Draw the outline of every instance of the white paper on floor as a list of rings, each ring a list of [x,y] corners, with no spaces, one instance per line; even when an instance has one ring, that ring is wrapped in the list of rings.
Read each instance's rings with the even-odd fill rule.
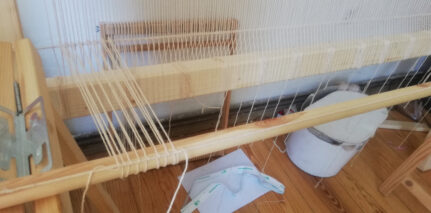
[[[252,175],[239,175],[236,173],[232,172],[226,175],[216,175],[216,173],[232,167],[245,166],[253,169],[257,171],[257,169],[241,149],[235,151],[218,159],[203,166],[186,173],[182,184],[192,199],[202,195],[204,191],[213,190],[211,195],[207,195],[203,201],[196,203],[198,210],[202,213],[232,212],[242,207],[268,192],[271,189],[279,193],[284,193],[284,187],[282,184],[268,176],[264,175],[259,175],[259,176],[272,181],[271,184],[265,183],[262,179]],[[219,190],[214,190],[216,188]]]

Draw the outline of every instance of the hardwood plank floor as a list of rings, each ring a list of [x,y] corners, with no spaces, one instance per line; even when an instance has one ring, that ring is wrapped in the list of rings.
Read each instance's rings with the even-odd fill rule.
[[[417,132],[412,134],[404,145],[402,149],[396,149],[397,145],[409,132],[379,129],[374,137],[357,157],[350,161],[339,174],[333,177],[324,179],[317,185],[320,179],[307,174],[298,169],[289,159],[286,154],[273,147],[273,139],[258,142],[241,147],[257,167],[282,182],[286,187],[285,193],[281,195],[272,192],[268,193],[242,208],[237,212],[372,212],[409,212],[420,213],[428,211],[400,185],[391,195],[385,197],[378,191],[378,187],[389,174],[422,142],[427,133]],[[111,181],[104,184],[107,189],[122,212],[165,212],[178,183],[177,178],[182,172],[185,164],[181,164],[137,175],[133,175],[125,179]],[[178,212],[184,204],[187,194],[182,187],[174,204],[173,212]],[[74,210],[80,210],[81,190],[72,192]],[[431,172],[422,173],[416,170],[414,177],[421,178],[431,184]],[[205,164],[207,159],[192,162],[188,165],[190,170]],[[277,144],[284,149],[283,139],[286,137],[279,137]],[[93,212],[90,205],[86,205],[86,212]],[[401,118],[399,114],[392,113],[391,117]],[[264,169],[265,161],[270,151],[271,153]]]

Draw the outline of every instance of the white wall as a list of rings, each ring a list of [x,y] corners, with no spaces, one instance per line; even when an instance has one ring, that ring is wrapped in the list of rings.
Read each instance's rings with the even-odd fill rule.
[[[64,74],[66,72],[63,66],[64,62],[58,48],[49,48],[60,44],[60,40],[72,42],[98,39],[99,35],[96,28],[101,21],[128,21],[135,20],[188,18],[199,17],[234,17],[238,19],[242,29],[279,27],[287,25],[292,26],[303,24],[355,20],[366,18],[405,16],[413,14],[430,14],[431,6],[427,0],[408,1],[396,0],[365,0],[361,1],[345,0],[316,0],[290,1],[270,0],[266,1],[256,0],[216,0],[208,1],[198,0],[158,1],[116,0],[82,0],[64,1],[60,4],[55,0],[17,0],[24,35],[32,40],[41,55],[46,75],[50,77]],[[252,88],[241,89],[233,92],[232,97],[232,104],[236,105],[243,101],[252,101],[256,96],[257,100],[278,96],[282,93],[286,95],[293,94],[297,91],[301,92],[310,91],[316,87],[322,79],[334,81],[340,81],[355,82],[369,79],[374,76],[377,66],[370,66],[363,69],[338,72],[332,76],[316,76],[308,78],[289,81],[287,85],[283,82]],[[244,51],[267,49],[282,44],[291,45],[295,42],[316,42],[312,39],[324,39],[346,36],[354,37],[360,35],[350,35],[344,32],[350,28],[327,28],[315,32],[309,41],[300,34],[292,31],[298,38],[291,38],[292,42],[279,36],[291,34],[275,34],[271,32],[259,34],[261,40],[266,42],[259,42],[260,46],[246,40],[240,41],[238,49]],[[202,108],[201,102],[208,106],[221,106],[223,99],[223,94],[213,94],[190,99],[158,104],[153,106],[161,119],[168,117],[171,113],[175,115],[187,115],[200,113]],[[66,121],[73,134],[83,134],[96,131],[90,119],[86,117]],[[394,72],[408,71],[411,67],[415,60],[411,60],[406,62],[385,64],[379,67],[377,76],[387,76]],[[407,23],[395,23],[403,27],[395,28],[400,32],[424,28],[420,25],[411,26]],[[365,24],[352,31],[366,36],[368,31],[362,30],[369,26]],[[373,32],[386,33],[394,33],[385,29],[376,28]],[[55,19],[61,19],[63,24],[69,27],[57,27]],[[60,10],[64,17],[57,17],[53,11]],[[85,6],[79,8],[80,3]],[[150,2],[144,4],[138,2]]]

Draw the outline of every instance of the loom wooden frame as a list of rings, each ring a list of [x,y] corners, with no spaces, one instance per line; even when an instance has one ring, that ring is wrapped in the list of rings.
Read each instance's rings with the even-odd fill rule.
[[[25,105],[31,102],[36,98],[40,96],[44,97],[46,118],[53,159],[53,169],[63,167],[63,165],[70,165],[87,161],[87,160],[74,139],[54,108],[50,103],[41,62],[29,40],[19,40],[13,44],[9,42],[0,42],[0,77],[1,81],[0,88],[1,97],[0,104],[12,110],[15,108],[14,100],[13,81],[17,81],[21,87],[21,95],[23,104]],[[73,212],[72,207],[68,193],[60,193],[63,195],[57,196],[52,196],[41,199],[36,199],[34,203],[34,208],[35,212]],[[88,190],[88,197],[91,204],[98,210],[102,212],[119,212],[115,204],[109,195],[101,185],[96,185]],[[1,211],[24,212],[25,210],[24,205],[19,205],[5,209]],[[13,180],[15,176],[13,169],[6,171],[0,171]],[[32,168],[32,174],[36,174],[40,168],[37,166]],[[34,113],[41,113],[37,109]]]
[[[404,186],[426,206],[431,211],[430,201],[431,197],[429,192],[424,191],[409,173],[418,165],[422,158],[426,157],[431,151],[431,138],[428,136],[423,145],[414,152],[380,187],[381,193],[388,194],[400,184]],[[47,91],[45,83],[41,77],[42,70],[33,63],[39,60],[32,50],[32,46],[28,40],[22,40],[18,42],[27,51],[21,52],[32,62],[28,62],[21,60],[18,64],[20,70],[30,75],[21,75],[21,81],[28,82],[35,87],[28,87],[30,96],[35,95],[40,95],[41,89],[45,100],[52,98],[56,104],[71,104],[60,100],[57,92],[59,86],[55,79],[46,79],[51,82],[50,89],[51,95],[47,95]],[[60,140],[63,157],[64,163],[68,165],[86,161],[85,157],[60,117],[54,110],[49,110],[53,107],[48,103],[48,110],[50,114],[50,125],[57,126],[50,136],[51,137],[58,135],[58,140]],[[0,29],[2,29],[0,36],[0,40],[6,40],[12,42],[23,37],[14,0],[0,1],[0,9],[4,12],[0,14]],[[295,114],[277,119],[255,123],[250,126],[242,126],[238,129],[234,128],[228,129],[221,133],[227,135],[242,131],[242,128],[275,128],[281,132],[289,132],[294,130],[287,128],[282,129],[280,125],[302,120],[304,127],[313,125],[302,118],[308,114],[313,114],[313,110],[299,114]],[[68,191],[62,188],[59,192],[51,192],[31,199],[27,197],[16,202],[17,204],[32,200],[37,200],[35,208],[36,212],[59,211],[59,203],[56,194]],[[93,204],[96,204],[97,209],[104,212],[118,212],[117,208],[114,204],[109,196],[100,185],[96,185],[95,188],[89,188],[88,196]],[[63,118],[82,116],[89,114],[83,107],[81,98],[77,105],[71,105],[71,113],[65,107],[61,107],[61,113]],[[188,93],[177,94],[172,97],[166,97],[150,98],[150,102],[154,103],[190,97],[198,95],[199,87],[193,87],[187,84],[187,87],[192,88]],[[411,97],[402,100],[408,100],[421,97],[429,96],[431,84],[427,84],[420,87],[417,86],[392,92],[409,94],[408,93],[415,90],[422,92],[420,95],[415,94]],[[177,142],[179,146],[186,146],[190,143],[203,141],[213,137],[222,137],[214,133],[182,140]],[[0,50],[0,61],[7,63],[0,63],[0,69],[2,65],[10,66],[12,58],[8,55],[3,55]],[[390,57],[384,59],[384,62],[395,61],[404,58],[399,54],[391,54],[396,51],[391,50]],[[402,39],[389,40],[393,44],[406,43],[407,38],[417,38],[415,34],[411,34]],[[74,167],[69,166],[59,170],[64,171],[75,168],[82,168],[95,162],[93,161],[79,164]],[[21,205],[16,208],[4,209],[0,207],[1,211],[23,212],[25,208]],[[38,180],[40,175],[17,179],[16,182]],[[16,199],[21,197],[12,194],[5,197],[0,194],[0,205],[8,198]],[[220,70],[214,62],[211,66],[201,67],[201,71],[208,70]],[[257,85],[254,81],[247,85],[235,85],[229,84],[232,89],[240,88],[250,86]],[[69,85],[68,89],[75,97],[80,92],[76,90],[76,85]],[[223,59],[222,63],[227,63],[231,65],[234,59],[245,59],[236,57],[228,57]],[[212,61],[202,61],[187,62],[187,66],[191,66],[208,63]],[[221,91],[219,87],[211,89],[201,94],[208,94]],[[322,57],[325,52],[321,50],[314,51],[316,57]],[[355,63],[351,62],[344,69],[355,68]],[[422,52],[418,52],[415,47],[412,51],[419,54],[413,55],[410,57],[421,56]],[[6,99],[11,97],[7,94],[8,88],[4,87],[1,91],[6,93]],[[424,165],[429,167],[431,156],[428,156],[428,160]],[[57,174],[57,169],[43,175]],[[369,40],[360,42],[367,45],[374,41]],[[187,74],[189,78],[196,74],[200,76],[200,72],[196,72],[192,74]],[[365,61],[364,65],[368,65],[375,64],[375,62]],[[156,70],[166,68],[163,64],[157,68],[151,68]],[[177,75],[183,71],[179,70],[177,73],[171,71],[170,74]],[[257,59],[252,54],[247,60]],[[278,79],[272,79],[262,83],[273,82]],[[323,109],[316,109],[316,112],[322,113]],[[382,104],[396,104],[393,102],[379,103]],[[0,184],[0,191],[6,185]],[[5,83],[9,78],[0,80]],[[289,78],[283,77],[279,80],[285,80]],[[336,109],[336,105],[328,108]],[[337,71],[337,69],[327,71],[330,72]],[[312,56],[313,51],[307,53]],[[13,65],[5,69],[12,69]],[[225,103],[224,110],[228,109]],[[38,199],[48,197],[53,196],[47,199]],[[184,82],[187,78],[179,80]],[[58,147],[55,152],[59,154]],[[169,44],[166,46],[171,46],[176,44]],[[38,188],[34,192],[40,192]],[[191,45],[201,45],[199,44],[188,44]],[[335,47],[335,51],[340,50]],[[174,68],[176,64],[171,64]],[[145,67],[138,69],[148,69]],[[338,67],[338,71],[343,69]],[[368,101],[364,99],[360,102]],[[249,139],[245,142],[253,141]],[[202,153],[192,153],[198,155]],[[0,73],[1,76],[6,73]],[[150,77],[152,76],[145,76],[144,78]],[[429,51],[428,53],[423,55],[429,55]],[[227,96],[231,96],[229,92]],[[353,113],[361,113],[356,111]],[[9,207],[14,205],[6,205]]]
[[[317,109],[293,114],[279,118],[243,125],[213,133],[205,134],[181,140],[175,142],[177,149],[187,149],[190,158],[270,137],[294,131],[300,129],[384,107],[431,95],[431,82],[364,98]],[[103,165],[114,168],[115,163],[112,157],[100,159],[68,166],[42,174],[37,174],[0,183],[0,191],[7,189],[18,189],[17,191],[0,195],[0,209],[18,204],[51,196],[71,190],[84,187],[90,173],[94,172],[91,183],[98,183],[120,177],[119,170],[93,170],[98,166]],[[150,102],[154,103],[190,97],[233,89],[246,87],[304,76],[278,76],[274,75],[264,80],[249,79],[239,84],[231,83],[214,86],[200,93],[201,85],[193,85],[189,80],[197,76],[201,77],[203,72],[220,72],[222,77],[231,76],[242,76],[243,69],[238,75],[225,73],[230,69],[224,69],[220,67],[231,67],[243,63],[264,63],[269,57],[264,60],[259,60],[257,55],[249,55],[229,56],[225,57],[159,65],[138,68],[134,71],[140,81],[149,81],[171,77],[186,76],[185,78],[179,78],[179,83],[188,83],[189,90],[185,93],[176,94],[171,97],[151,97]],[[381,50],[384,45],[377,39],[342,44],[326,45],[312,49],[306,48],[291,50],[285,50],[285,53],[299,51],[309,60],[322,64],[317,58],[325,58],[328,48],[334,48],[335,52],[339,54],[337,60],[343,61],[343,64],[338,64],[325,72],[332,72],[356,67],[355,60],[350,60],[345,55],[355,55],[358,51],[359,44],[366,44],[366,51]],[[428,45],[431,39],[428,32],[421,32],[387,38],[392,45],[388,55],[382,62],[388,62],[406,59],[402,50],[408,48],[413,36],[416,44],[412,48],[412,54],[408,57],[416,57],[429,54]],[[66,86],[60,86],[75,98],[79,93],[76,86],[66,76],[61,79],[47,79],[53,104],[67,104],[58,98],[59,81],[66,80]],[[69,105],[76,111],[68,112],[62,107],[62,117],[67,118],[88,115],[85,107],[80,106],[81,103]],[[22,48],[27,49],[27,53],[22,53],[33,63],[38,56],[32,50],[31,44],[28,40],[20,41]],[[428,144],[419,150],[420,156],[415,156],[414,164],[431,151]],[[286,67],[290,67],[293,60],[291,56],[275,58],[281,61],[286,61]],[[156,168],[156,160],[147,161],[148,169]],[[32,71],[37,70],[30,68],[36,64],[20,61],[21,66],[29,67]],[[401,181],[396,180],[390,183],[390,190],[399,185]],[[168,69],[168,76],[157,75],[158,71]],[[364,60],[363,65],[371,65],[381,62]],[[130,165],[132,172],[138,172],[143,169]],[[143,70],[150,71],[150,75],[141,75],[137,73]],[[184,157],[181,153],[176,153],[179,159],[183,161]],[[66,134],[61,140],[69,140],[71,136]],[[306,75],[319,74],[323,72],[319,70]],[[166,158],[168,164],[173,163],[173,158]],[[58,179],[58,182],[49,183],[45,181]],[[36,78],[39,83],[43,85],[43,80]],[[408,177],[400,180],[412,181]],[[223,138],[223,142],[213,143]],[[186,69],[177,69],[184,65]],[[314,68],[301,65],[307,69]],[[61,126],[61,122],[56,120],[57,124]],[[380,190],[385,191],[383,185]],[[49,99],[48,94],[43,96]],[[146,151],[151,154],[151,149]],[[279,52],[270,54],[281,54]],[[115,73],[111,76],[115,78]],[[405,181],[401,184],[406,185]]]
[[[287,133],[300,129],[343,118],[384,107],[390,106],[412,100],[426,97],[431,95],[431,83],[423,84],[400,89],[346,102],[340,103],[325,107],[287,115],[279,118],[271,119],[238,126],[215,132],[205,134],[180,140],[174,142],[177,150],[187,150],[189,158],[195,157],[213,152],[222,150]],[[121,170],[117,168],[113,157],[104,158],[67,166],[44,173],[18,178],[0,183],[0,192],[5,190],[9,192],[0,195],[0,209],[12,206],[29,201],[51,196],[64,192],[84,187],[91,174],[91,184],[99,183],[121,177]],[[130,155],[135,161],[133,165],[128,165],[128,172],[135,173],[142,171],[144,163],[137,158]],[[154,157],[153,149],[147,149],[146,152],[150,158],[146,163],[147,169],[152,169],[157,168],[157,161]],[[21,44],[23,50],[32,50],[32,44],[27,40],[23,40]],[[170,157],[163,157],[159,159],[162,163],[164,162],[168,165],[174,163],[174,159],[171,155]],[[33,61],[37,56],[34,51],[30,51],[27,55],[29,61]],[[169,153],[174,154],[180,160],[184,160],[184,156],[182,152]],[[156,148],[162,151],[162,146]],[[109,169],[100,169],[101,166]],[[28,63],[25,60],[20,63]],[[143,154],[141,149],[138,153]]]
[[[415,33],[345,42],[308,47],[291,48],[262,54],[249,54],[228,56],[147,66],[130,68],[151,104],[194,97],[209,94],[286,80],[356,68],[382,63],[397,61],[409,58],[413,58],[431,54],[431,32],[425,31]],[[90,115],[89,111],[81,95],[78,87],[70,77],[55,77],[46,79],[52,101],[59,111],[61,116],[66,119]],[[280,72],[267,72],[263,77],[258,69],[249,69],[243,64],[249,64],[250,67],[263,66],[276,63],[283,67],[302,70],[294,75],[286,75]],[[377,55],[385,51],[385,41],[390,42],[386,56],[382,61],[373,55],[368,55],[358,62],[361,52],[373,52]],[[326,70],[324,65],[330,49],[334,52],[332,61],[336,61]],[[99,78],[97,74],[89,74],[84,77],[89,81]],[[299,65],[295,64],[298,55],[302,55],[302,61]],[[411,55],[405,56],[405,50],[410,48]],[[115,71],[111,71],[109,77],[115,79]],[[225,79],[222,81],[214,81],[214,79]],[[114,103],[114,110],[119,109]],[[234,79],[229,81],[226,79]]]
[[[218,31],[228,31],[229,37],[225,39],[223,38],[219,39],[215,38],[206,41],[194,40],[193,39],[183,42],[169,42],[154,44],[144,44],[122,45],[115,48],[127,52],[157,51],[174,50],[196,48],[225,46],[229,48],[229,55],[234,55],[237,47],[236,40],[239,24],[237,19],[232,18],[224,20],[200,19],[176,21],[167,22],[151,21],[108,23],[100,23],[100,32],[102,41],[116,40],[115,36],[128,35],[147,35],[149,32],[157,34],[170,35],[174,35],[180,33],[187,33],[187,29],[206,33]],[[231,89],[225,92],[225,99],[223,104],[221,122],[221,129],[224,129],[228,127],[230,109],[231,93]],[[106,50],[102,51],[105,57],[107,55]],[[110,117],[112,118],[112,113],[110,113]],[[107,48],[111,48],[109,44]]]

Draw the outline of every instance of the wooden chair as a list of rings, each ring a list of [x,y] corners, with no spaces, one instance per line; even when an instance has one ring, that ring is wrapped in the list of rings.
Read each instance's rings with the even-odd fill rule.
[[[430,169],[431,143],[431,130],[426,137],[424,142],[384,181],[379,188],[382,193],[386,195],[390,194],[394,190],[400,185],[402,185],[414,196],[429,210],[431,211],[431,193],[430,188],[418,182],[412,175],[415,169],[419,166],[424,169]]]

